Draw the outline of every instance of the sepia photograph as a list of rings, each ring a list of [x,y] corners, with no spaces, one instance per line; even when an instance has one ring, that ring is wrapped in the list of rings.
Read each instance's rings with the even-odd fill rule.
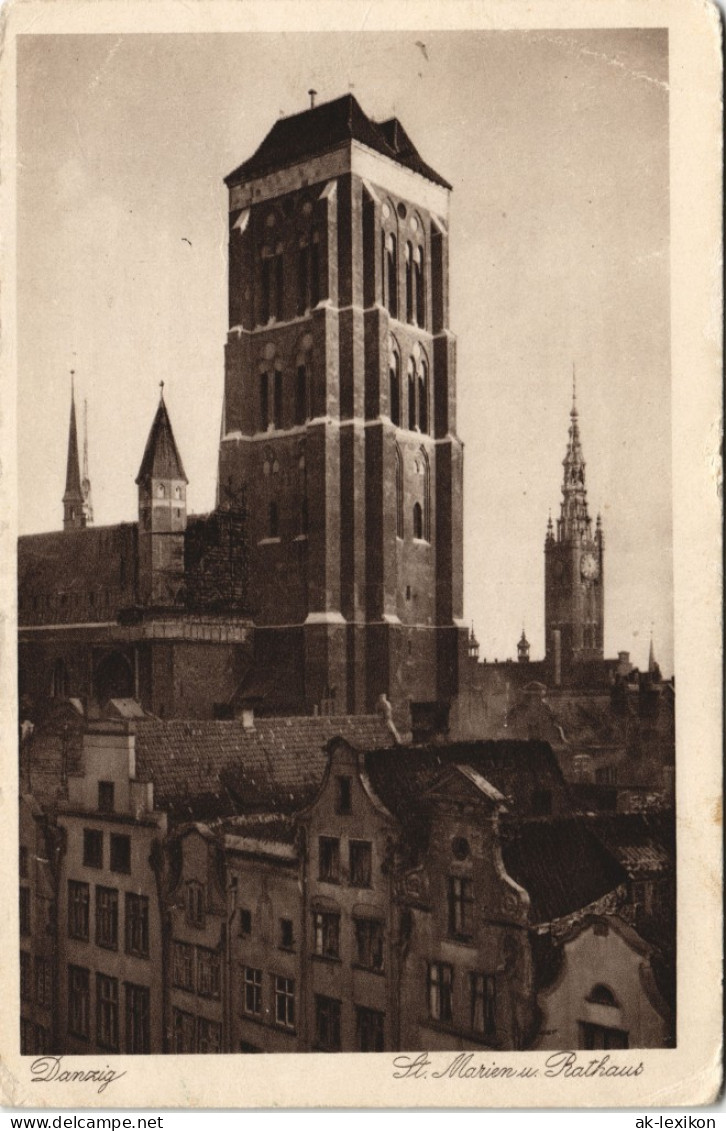
[[[416,1080],[518,1077],[579,1078],[640,1088],[648,1055],[684,1053],[683,915],[682,773],[695,748],[684,740],[677,691],[693,680],[675,606],[679,353],[674,349],[673,52],[668,24],[536,27],[448,26],[421,3],[420,23],[335,29],[334,23],[214,31],[70,26],[15,35],[16,509],[17,680],[2,686],[15,711],[16,835],[19,887],[16,1047],[34,1103],[63,1105],[60,1083],[92,1082],[86,1102],[116,1104],[115,1075],[134,1079],[134,1057],[259,1053],[261,1061],[234,1060],[244,1077],[281,1062],[264,1054],[388,1054],[347,1065],[381,1065],[412,1105]]]

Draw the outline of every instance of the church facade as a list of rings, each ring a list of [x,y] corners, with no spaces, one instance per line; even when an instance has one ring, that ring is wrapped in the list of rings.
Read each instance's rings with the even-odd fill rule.
[[[375,123],[350,95],[276,122],[253,156],[229,176],[229,321],[218,506],[208,517],[186,515],[186,477],[162,394],[137,479],[138,521],[110,527],[93,527],[87,467],[80,476],[75,406],[71,407],[63,532],[23,537],[19,547],[20,676],[26,714],[53,698],[72,697],[91,702],[132,695],[153,713],[168,717],[227,715],[245,698],[267,714],[356,713],[370,711],[383,693],[400,719],[444,715],[458,691],[466,662],[467,635],[463,627],[462,445],[456,433],[455,341],[448,327],[448,183],[424,162],[398,120]]]

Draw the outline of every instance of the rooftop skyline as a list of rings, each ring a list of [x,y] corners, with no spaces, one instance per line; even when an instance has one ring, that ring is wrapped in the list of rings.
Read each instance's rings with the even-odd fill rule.
[[[226,191],[221,179],[252,155],[280,113],[304,110],[311,85],[323,102],[352,89],[366,113],[378,121],[397,116],[426,162],[453,185],[451,225],[451,325],[458,337],[458,431],[465,443],[465,616],[474,622],[484,658],[511,656],[524,623],[535,659],[543,654],[543,548],[548,515],[558,516],[569,418],[573,361],[577,371],[579,418],[591,515],[602,512],[605,543],[606,656],[627,648],[638,665],[646,668],[651,627],[663,672],[672,672],[672,611],[668,234],[667,35],[651,31],[238,36],[39,36],[19,46],[19,224],[18,241],[20,533],[60,528],[66,463],[70,369],[76,369],[76,404],[88,398],[90,471],[96,525],[136,519],[135,478],[156,407],[160,380],[187,476],[191,512],[213,507],[226,333]]]

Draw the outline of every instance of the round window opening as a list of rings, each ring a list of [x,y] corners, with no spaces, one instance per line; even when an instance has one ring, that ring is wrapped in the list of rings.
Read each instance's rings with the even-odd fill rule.
[[[405,219],[407,215],[407,211],[406,206],[402,203],[398,203],[397,210],[398,214],[401,219]]]
[[[470,846],[468,840],[463,837],[455,837],[452,842],[452,849],[454,857],[458,860],[464,860],[470,855]]]

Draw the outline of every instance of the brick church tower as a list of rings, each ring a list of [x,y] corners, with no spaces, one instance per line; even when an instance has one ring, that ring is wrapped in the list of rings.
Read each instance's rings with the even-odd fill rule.
[[[561,514],[554,529],[550,517],[545,542],[545,646],[550,678],[555,685],[587,682],[587,666],[603,660],[604,592],[603,568],[604,548],[601,520],[598,514],[594,534],[588,510],[585,483],[585,467],[580,438],[575,385],[573,376],[573,394],[567,451],[563,462],[564,472],[562,490]]]
[[[255,153],[229,176],[229,329],[226,348],[225,414],[219,461],[219,490],[246,490],[250,513],[250,604],[255,623],[255,660],[262,669],[289,672],[287,692],[307,710],[369,711],[384,692],[400,713],[409,706],[423,714],[448,704],[456,694],[467,640],[462,618],[462,445],[456,434],[455,342],[448,328],[448,214],[450,186],[424,162],[397,119],[375,124],[350,95],[276,122]]]

